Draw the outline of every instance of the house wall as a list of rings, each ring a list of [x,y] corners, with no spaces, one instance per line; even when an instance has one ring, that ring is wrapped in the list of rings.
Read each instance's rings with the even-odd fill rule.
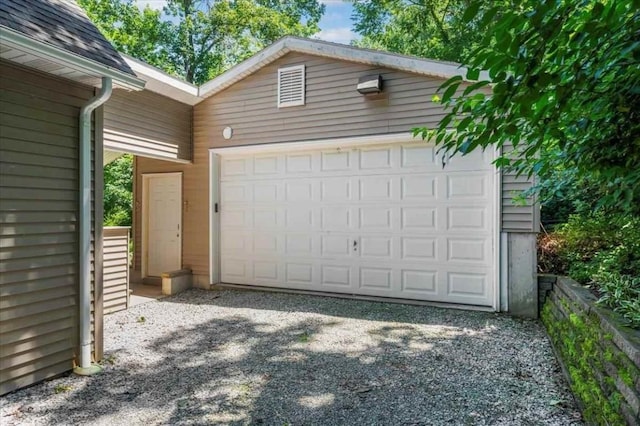
[[[192,164],[181,165],[139,157],[136,162],[136,186],[141,189],[141,174],[182,171],[184,175],[183,192],[183,267],[193,269],[196,283],[208,285],[208,205],[209,199],[208,176],[208,149],[230,146],[261,144],[410,132],[413,127],[436,125],[444,114],[442,106],[430,101],[443,80],[384,68],[295,53],[289,53],[244,79],[194,107],[194,152]],[[277,68],[305,63],[306,69],[306,105],[297,107],[277,108]],[[524,219],[517,221],[520,232],[528,226],[529,233],[534,226],[531,206],[512,206],[513,187],[507,185],[502,207],[511,214],[521,215]],[[384,90],[382,94],[363,96],[355,91],[359,77],[381,73],[384,81]],[[135,270],[141,269],[141,229],[137,226],[134,231],[135,245]],[[136,223],[140,223],[142,194],[137,190],[135,206]],[[233,129],[233,136],[229,141],[222,138],[222,130],[228,126]],[[510,178],[504,176],[504,183],[510,184]],[[516,222],[502,220],[508,226]]]
[[[192,116],[192,107],[158,94],[148,91],[132,92],[116,89],[104,107],[104,143],[105,149],[161,159],[190,161],[192,156],[191,148],[192,144],[191,130]]]
[[[0,191],[0,395],[72,369],[78,343],[78,193],[78,119],[80,107],[93,95],[94,89],[0,62]],[[100,281],[93,280],[92,296],[99,302],[91,308],[96,317],[101,317]],[[96,320],[93,326],[96,358],[101,355],[101,320]],[[99,264],[95,264],[91,270],[100,270]],[[94,223],[94,230],[102,229]]]

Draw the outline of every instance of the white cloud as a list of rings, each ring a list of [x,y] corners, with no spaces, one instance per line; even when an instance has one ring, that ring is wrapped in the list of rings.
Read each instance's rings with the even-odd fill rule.
[[[160,10],[160,12],[167,3],[167,0],[136,0],[136,3],[139,9],[143,9],[147,6],[154,10]]]
[[[357,37],[350,27],[344,27],[340,28],[334,28],[323,30],[313,36],[315,38],[331,42],[346,44],[350,44],[351,41]]]

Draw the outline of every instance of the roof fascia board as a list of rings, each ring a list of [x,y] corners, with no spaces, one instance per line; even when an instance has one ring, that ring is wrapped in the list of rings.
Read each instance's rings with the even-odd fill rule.
[[[83,57],[79,55],[33,39],[18,32],[0,25],[0,38],[3,44],[11,45],[17,48],[27,50],[33,52],[39,56],[43,56],[63,65],[94,76],[105,77],[109,77],[118,82],[118,85],[131,90],[142,90],[145,85],[144,80],[140,79],[135,76],[122,72]]]
[[[289,52],[286,43],[288,39],[285,37],[252,56],[248,59],[233,67],[224,73],[200,86],[198,95],[203,99],[223,90],[242,78],[256,71],[256,70]]]
[[[163,95],[178,101],[192,105],[199,103],[202,99],[198,97],[198,87],[182,80],[169,75],[154,66],[145,63],[125,54],[121,54],[126,62],[137,75],[147,81],[146,89]]]
[[[347,61],[363,63],[388,68],[446,79],[456,76],[460,76],[466,81],[471,81],[466,78],[467,69],[461,65],[405,56],[387,52],[380,52],[334,43],[304,39],[293,37],[285,37],[219,76],[200,86],[198,95],[203,99],[212,96],[259,69],[263,66],[290,52],[298,52],[316,56],[322,56]],[[488,73],[483,71],[480,75],[480,79],[485,80],[489,79]]]

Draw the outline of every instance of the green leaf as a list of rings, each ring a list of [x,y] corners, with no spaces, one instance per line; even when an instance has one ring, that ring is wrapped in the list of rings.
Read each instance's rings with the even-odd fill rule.
[[[460,84],[460,82],[455,82],[452,84],[450,84],[444,92],[442,96],[442,102],[445,103],[451,100],[452,96],[454,95],[458,88]]]
[[[468,68],[467,71],[466,75],[466,79],[472,81],[478,80],[480,74],[480,70],[476,68]]]
[[[478,1],[474,1],[469,4],[464,13],[462,19],[465,22],[469,22],[473,20],[477,15],[480,9],[481,4],[482,3]]]

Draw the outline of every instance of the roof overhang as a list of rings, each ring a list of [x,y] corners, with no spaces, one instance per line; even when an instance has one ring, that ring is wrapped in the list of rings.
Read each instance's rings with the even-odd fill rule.
[[[200,86],[198,95],[203,99],[212,96],[290,52],[294,52],[337,59],[404,71],[412,73],[446,79],[456,76],[460,76],[466,81],[467,69],[456,63],[444,62],[355,47],[336,43],[287,36],[259,52],[250,58],[210,81]],[[488,74],[484,72],[479,76],[483,79],[488,79]]]
[[[203,100],[198,95],[198,87],[168,74],[153,66],[122,53],[121,55],[130,67],[138,76],[146,81],[145,89],[162,95],[183,103],[190,105],[194,105]]]
[[[54,75],[92,85],[99,85],[101,77],[108,77],[112,79],[115,86],[131,90],[142,90],[145,86],[145,81],[137,77],[65,50],[31,38],[21,33],[0,25],[0,58]]]

